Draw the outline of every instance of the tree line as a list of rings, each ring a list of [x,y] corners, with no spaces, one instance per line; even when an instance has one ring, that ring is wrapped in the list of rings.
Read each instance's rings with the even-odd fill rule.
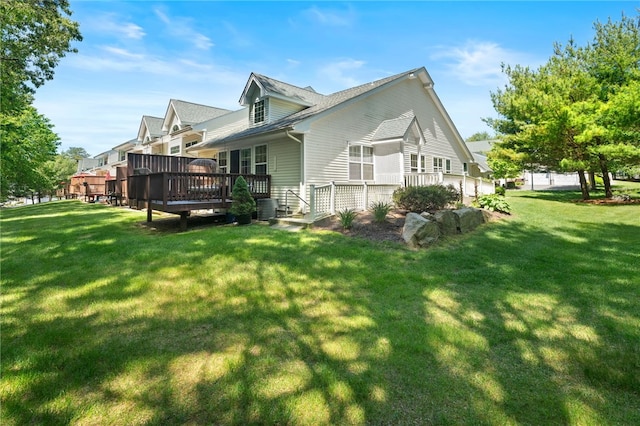
[[[53,132],[53,126],[49,119],[39,113],[33,105],[35,90],[54,77],[54,69],[66,54],[78,52],[71,43],[82,40],[78,23],[70,19],[72,13],[67,0],[1,0],[0,5],[0,26],[2,43],[0,57],[0,202],[11,196],[21,196],[35,193],[39,194],[52,193],[65,180],[75,172],[78,155],[86,154],[82,148],[73,148],[61,154],[56,154],[60,143],[58,135]]]
[[[491,93],[491,99],[499,117],[484,120],[495,131],[500,139],[489,154],[489,163],[497,177],[510,177],[524,169],[540,167],[555,171],[578,172],[583,199],[589,199],[591,183],[586,176],[597,174],[602,175],[606,197],[612,197],[610,172],[640,173],[640,14],[633,18],[622,15],[621,20],[594,23],[595,33],[592,42],[579,47],[572,38],[565,45],[555,44],[553,54],[545,64],[536,69],[518,65],[503,65],[503,72],[508,80],[506,86]]]

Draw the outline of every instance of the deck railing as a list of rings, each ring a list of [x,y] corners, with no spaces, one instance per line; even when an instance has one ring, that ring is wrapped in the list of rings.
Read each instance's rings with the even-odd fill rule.
[[[271,175],[256,175],[209,173],[181,172],[160,172],[143,175],[129,176],[129,198],[137,203],[141,202],[145,203],[151,200],[160,201],[164,204],[170,202],[189,201],[219,200],[222,205],[230,202],[233,185],[239,176],[243,176],[247,182],[250,192],[255,199],[270,198],[271,194]]]

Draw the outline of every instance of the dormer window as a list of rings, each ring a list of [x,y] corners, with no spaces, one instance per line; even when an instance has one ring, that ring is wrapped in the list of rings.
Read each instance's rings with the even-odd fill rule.
[[[254,124],[256,124],[261,123],[265,121],[265,101],[264,99],[260,100],[256,99],[256,101],[253,105],[253,120]]]

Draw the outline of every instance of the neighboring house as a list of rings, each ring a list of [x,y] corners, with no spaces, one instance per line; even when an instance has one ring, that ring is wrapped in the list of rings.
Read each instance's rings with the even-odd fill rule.
[[[188,147],[186,151],[200,157],[217,158],[220,171],[230,173],[271,174],[272,196],[281,200],[288,198],[294,208],[304,209],[314,196],[313,189],[333,182],[367,189],[367,185],[388,185],[392,188],[408,184],[444,183],[465,184],[465,193],[473,194],[465,182],[472,177],[480,177],[482,172],[433,89],[433,81],[424,67],[412,70],[329,95],[319,94],[309,87],[302,88],[252,72],[240,98],[240,103],[245,109],[193,126],[204,131],[203,142]],[[479,179],[474,181],[485,192],[493,192],[493,184],[483,187]]]
[[[518,178],[512,179],[500,179],[499,183],[506,186],[508,182],[519,182],[526,189],[531,189],[549,187],[571,187],[580,186],[579,177],[577,172],[566,173],[543,170],[533,170],[524,169]],[[489,171],[491,171],[487,163],[487,155],[494,145],[500,143],[500,140],[496,139],[492,140],[477,141],[465,142],[482,170],[484,163]],[[487,177],[491,176],[488,173]]]

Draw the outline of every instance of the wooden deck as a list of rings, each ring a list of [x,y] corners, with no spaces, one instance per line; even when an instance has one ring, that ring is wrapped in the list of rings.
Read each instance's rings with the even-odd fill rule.
[[[137,175],[129,176],[130,199],[134,195],[137,208],[141,208],[143,203],[147,209],[147,221],[152,222],[152,210],[167,212],[181,215],[181,228],[186,230],[187,218],[192,210],[226,209],[230,207],[232,202],[231,191],[236,179],[240,176],[244,177],[252,194],[255,199],[270,198],[271,194],[271,175],[251,175],[208,173],[178,172],[159,172],[145,175]]]

